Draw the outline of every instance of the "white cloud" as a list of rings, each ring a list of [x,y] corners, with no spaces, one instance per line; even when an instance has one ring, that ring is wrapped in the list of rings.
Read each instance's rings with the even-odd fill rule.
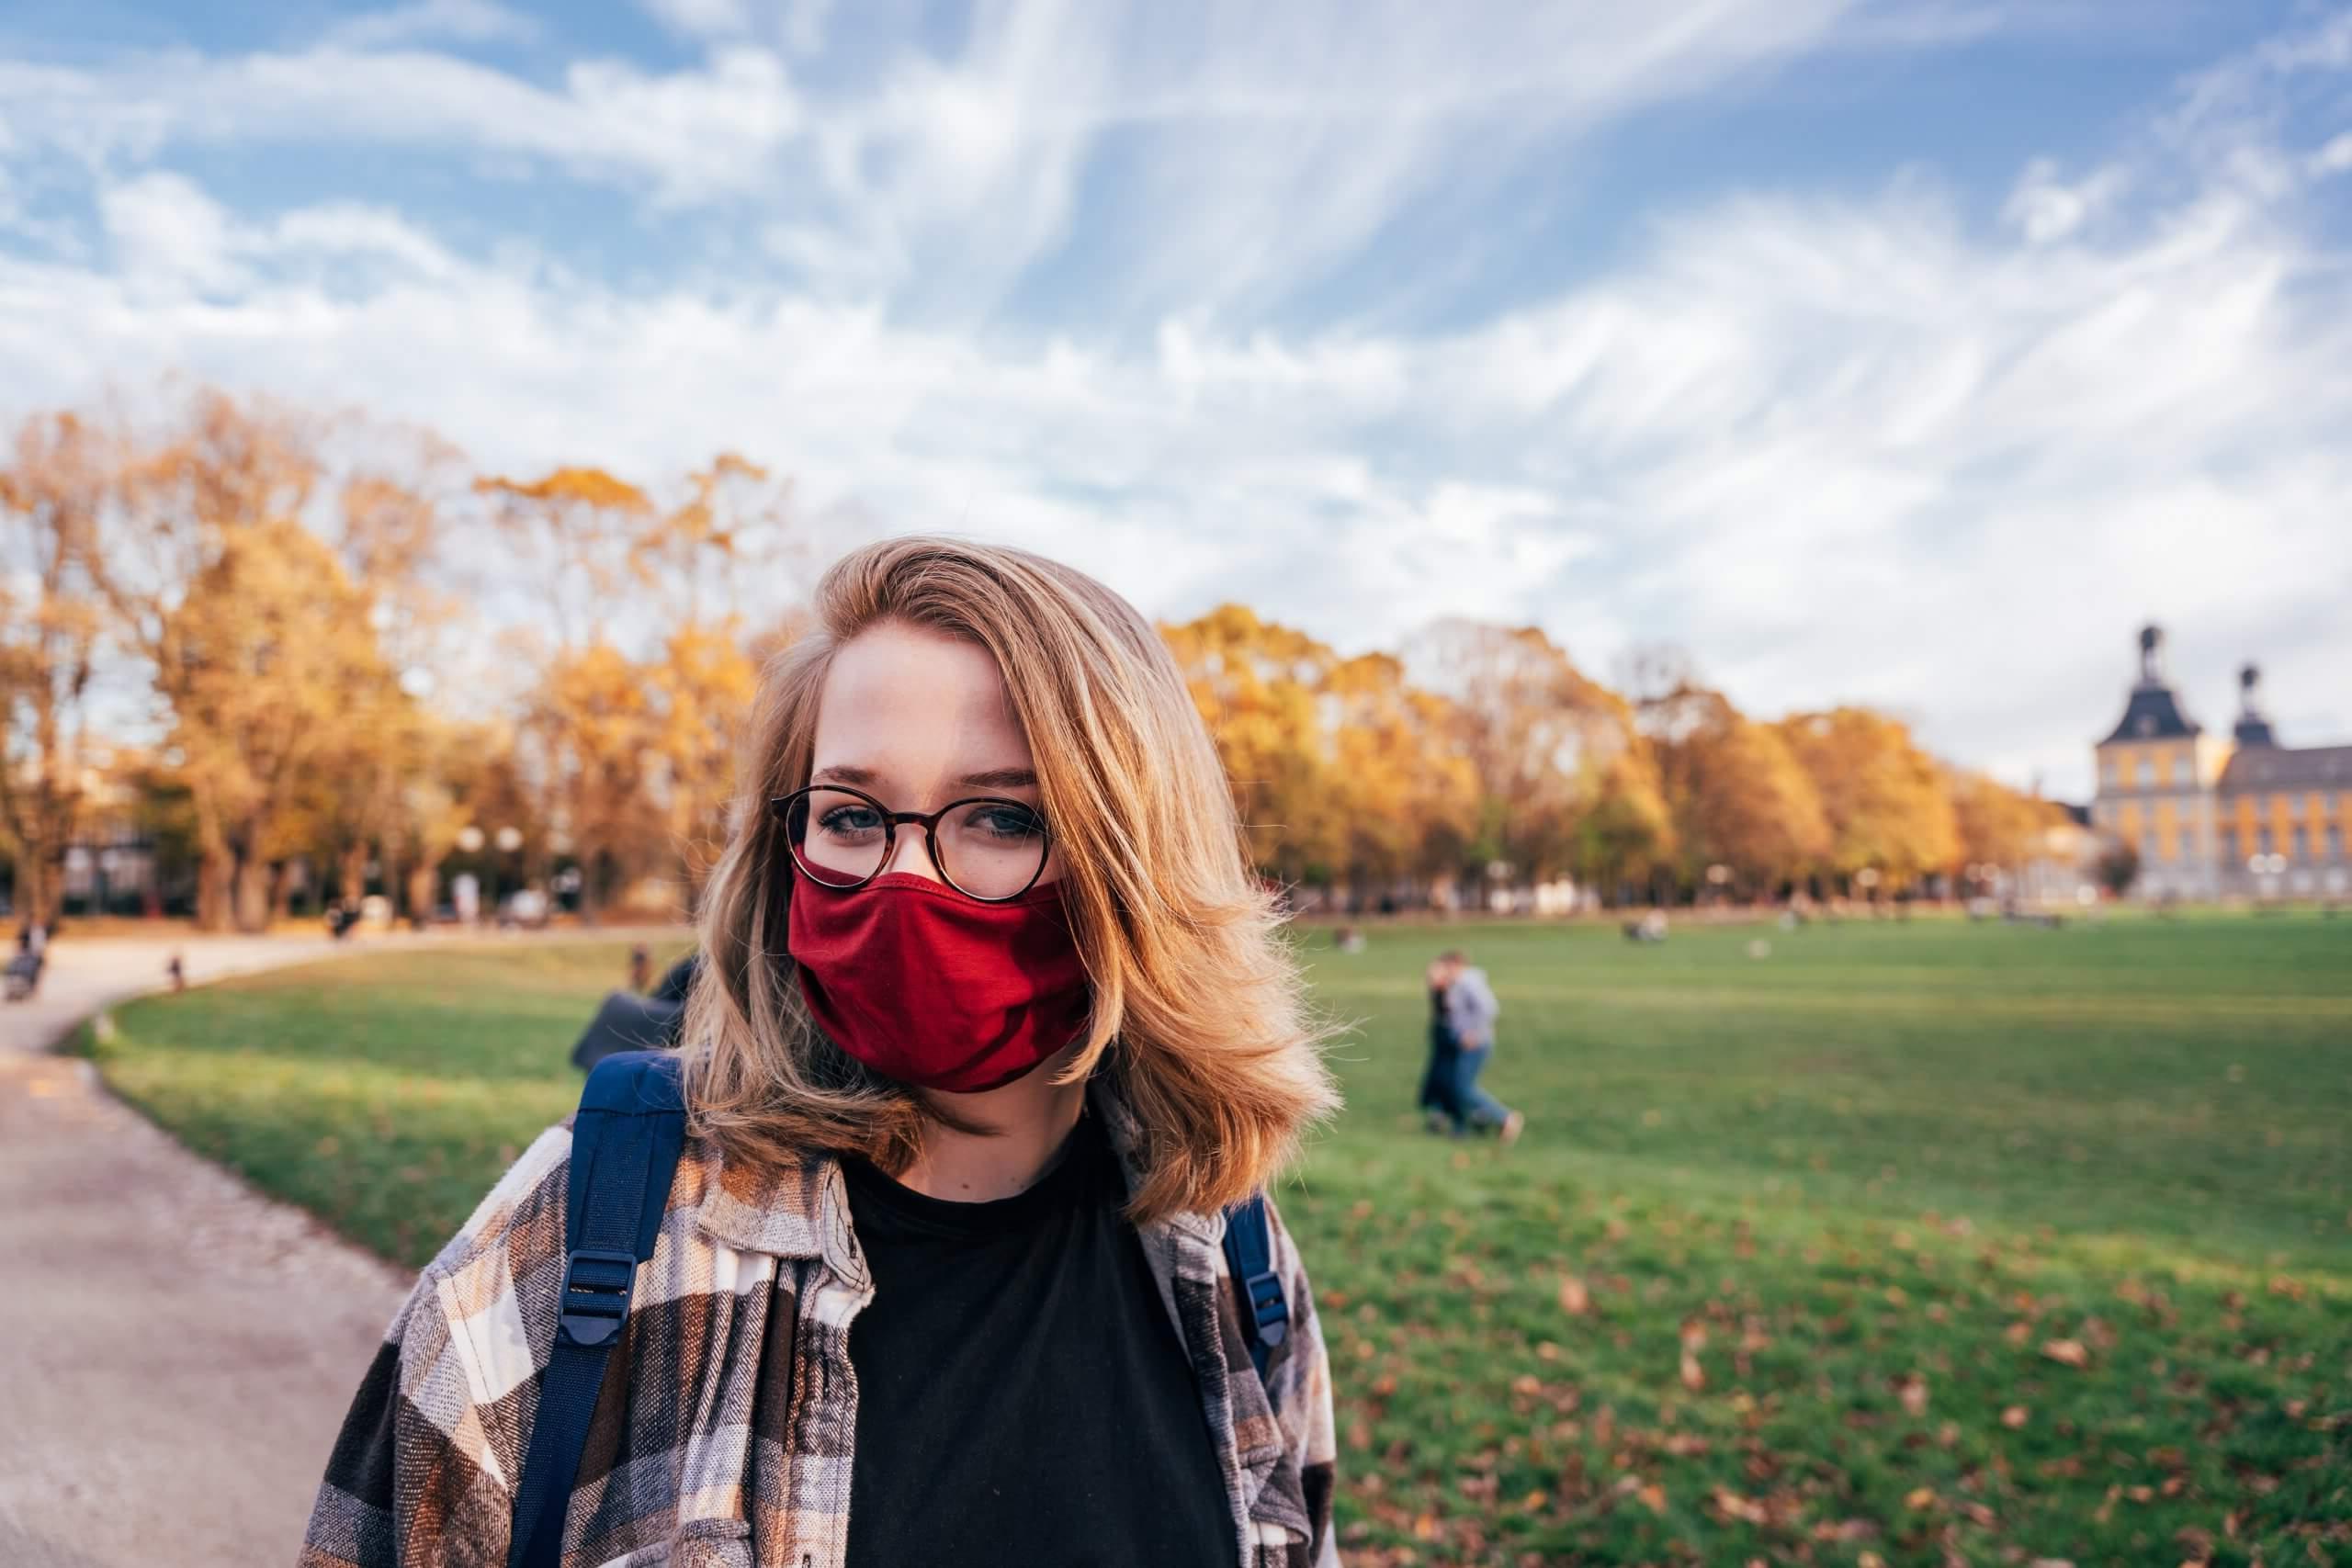
[[[642,8],[664,25],[690,36],[732,35],[747,31],[751,24],[750,9],[743,0],[642,0]]]
[[[2069,237],[2114,204],[2129,186],[2129,175],[2124,169],[2109,165],[2071,185],[2060,180],[2055,162],[2039,158],[2029,164],[2002,214],[2034,244],[2049,243]]]
[[[464,42],[526,41],[539,36],[537,20],[487,0],[417,0],[413,4],[357,15],[336,24],[320,40],[326,47],[347,50],[364,50],[443,39]]]
[[[235,256],[230,215],[193,183],[174,174],[153,173],[102,192],[99,202],[100,216],[122,276],[136,288],[169,290],[224,288],[237,283],[244,274]]]
[[[151,57],[98,71],[0,62],[0,112],[28,143],[56,147],[96,168],[148,160],[174,147],[324,142],[515,154],[586,176],[647,186],[663,201],[691,201],[760,187],[775,179],[775,158],[801,127],[801,106],[780,60],[754,47],[725,47],[700,67],[657,74],[611,60],[575,62],[554,91],[481,64],[441,54],[326,49],[294,54],[258,54],[222,60],[183,55]]]

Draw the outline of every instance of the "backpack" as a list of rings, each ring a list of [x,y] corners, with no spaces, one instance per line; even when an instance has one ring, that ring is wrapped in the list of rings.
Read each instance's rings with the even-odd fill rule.
[[[589,1073],[575,1120],[566,1198],[567,1263],[559,1301],[558,1332],[542,1377],[537,1415],[515,1502],[508,1568],[560,1568],[561,1535],[572,1486],[604,1377],[605,1359],[626,1324],[638,1265],[651,1258],[684,1139],[684,1113],[679,1059],[672,1051],[615,1053],[597,1061]],[[1263,1378],[1272,1348],[1285,1339],[1289,1314],[1282,1282],[1272,1269],[1270,1226],[1262,1193],[1227,1208],[1224,1251],[1248,1306],[1245,1330],[1253,1364]]]

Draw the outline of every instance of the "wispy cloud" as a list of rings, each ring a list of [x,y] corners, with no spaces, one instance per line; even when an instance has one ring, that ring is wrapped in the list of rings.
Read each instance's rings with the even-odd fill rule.
[[[20,157],[43,147],[64,152],[96,170],[134,164],[187,148],[337,144],[519,155],[532,167],[640,187],[663,203],[699,200],[759,186],[773,178],[772,157],[798,131],[802,107],[778,58],[758,49],[722,49],[696,68],[656,74],[613,59],[573,63],[552,89],[480,63],[444,54],[324,46],[303,52],[216,59],[186,54],[143,57],[99,70],[0,62],[0,105]]]
[[[356,15],[334,25],[319,41],[327,48],[345,50],[366,50],[433,41],[452,40],[460,42],[526,41],[537,38],[543,30],[537,19],[487,0],[418,0],[413,4]]]

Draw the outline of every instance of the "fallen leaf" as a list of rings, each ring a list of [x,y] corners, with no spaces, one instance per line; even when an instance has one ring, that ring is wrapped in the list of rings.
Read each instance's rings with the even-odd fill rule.
[[[1695,1355],[1687,1350],[1680,1357],[1679,1378],[1684,1387],[1693,1392],[1704,1390],[1706,1381],[1703,1368]]]
[[[2023,1428],[2030,1416],[2027,1407],[2020,1405],[2011,1405],[2003,1411],[2000,1417],[2001,1423],[2006,1428],[2014,1429]]]
[[[1900,1400],[1906,1413],[1915,1418],[1926,1415],[1928,1400],[1928,1385],[1923,1376],[1914,1374],[1898,1384]]]
[[[1905,1506],[1915,1511],[1924,1511],[1933,1508],[1937,1502],[1937,1495],[1932,1488],[1923,1486],[1913,1490],[1905,1497]]]
[[[1563,1279],[1559,1290],[1559,1303],[1562,1310],[1571,1315],[1582,1315],[1590,1310],[1590,1298],[1588,1287],[1579,1276],[1568,1275]]]
[[[2045,1359],[2079,1369],[2087,1366],[2090,1353],[2080,1341],[2067,1338],[2055,1338],[2043,1342],[2041,1352]]]
[[[1657,1483],[1650,1483],[1640,1487],[1636,1495],[1639,1500],[1655,1513],[1662,1516],[1666,1510],[1668,1502],[1664,1488]]]

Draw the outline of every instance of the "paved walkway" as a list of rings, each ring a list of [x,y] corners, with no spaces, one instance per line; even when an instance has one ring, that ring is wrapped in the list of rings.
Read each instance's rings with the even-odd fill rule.
[[[0,1007],[0,1564],[9,1568],[232,1568],[290,1563],[336,1426],[410,1279],[189,1153],[106,1092],[85,1064],[44,1053],[84,1015],[160,984],[170,952],[182,952],[191,984],[341,952],[323,939],[208,938],[72,941],[54,946],[38,999]]]

